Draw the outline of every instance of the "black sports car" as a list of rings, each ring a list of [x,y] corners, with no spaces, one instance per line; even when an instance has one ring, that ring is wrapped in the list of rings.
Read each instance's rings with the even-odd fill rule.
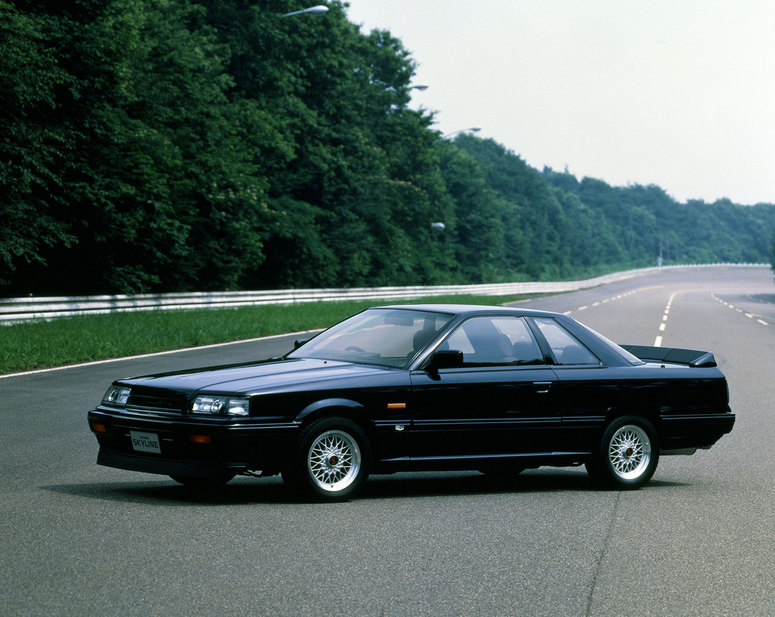
[[[487,473],[517,473],[530,467],[582,465],[599,485],[635,489],[651,479],[661,455],[694,453],[697,448],[708,448],[732,429],[736,417],[730,412],[727,383],[710,352],[636,346],[620,347],[566,315],[510,308],[455,305],[401,305],[370,308],[297,345],[287,356],[254,363],[204,368],[119,380],[111,385],[100,404],[87,417],[99,443],[99,465],[167,475],[188,486],[211,486],[225,483],[237,474],[266,475],[281,473],[286,483],[313,496],[337,500],[351,495],[373,473],[419,470],[477,469]]]

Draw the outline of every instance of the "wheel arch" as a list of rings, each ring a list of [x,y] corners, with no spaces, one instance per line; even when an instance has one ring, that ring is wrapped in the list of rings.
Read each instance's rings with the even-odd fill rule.
[[[592,445],[592,451],[589,455],[588,459],[594,459],[596,447],[607,430],[609,426],[621,419],[626,418],[630,418],[647,422],[654,431],[657,442],[661,444],[663,435],[661,418],[658,411],[649,409],[642,405],[632,404],[621,405],[613,406],[607,409],[602,421],[590,434],[593,438]]]
[[[366,409],[364,405],[351,399],[333,397],[316,401],[306,406],[296,417],[303,427],[321,418],[328,417],[340,417],[348,419],[358,425],[367,435],[371,440],[374,427],[373,424],[363,412]]]
[[[657,410],[645,405],[640,405],[636,403],[614,406],[607,409],[603,422],[599,429],[600,436],[611,423],[625,417],[639,418],[651,424],[659,437],[660,431],[660,414]]]

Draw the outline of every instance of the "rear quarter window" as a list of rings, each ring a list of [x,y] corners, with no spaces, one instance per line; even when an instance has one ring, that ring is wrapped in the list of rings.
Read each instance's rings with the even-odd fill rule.
[[[558,365],[585,365],[600,366],[600,359],[596,356],[564,328],[551,318],[535,318],[534,320],[550,347],[555,360]]]

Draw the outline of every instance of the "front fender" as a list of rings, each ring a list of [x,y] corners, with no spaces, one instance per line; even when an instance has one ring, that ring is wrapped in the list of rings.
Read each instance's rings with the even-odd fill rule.
[[[322,409],[342,408],[351,409],[361,409],[364,407],[362,404],[352,400],[343,398],[329,398],[316,401],[307,406],[296,416],[296,420],[303,421]]]

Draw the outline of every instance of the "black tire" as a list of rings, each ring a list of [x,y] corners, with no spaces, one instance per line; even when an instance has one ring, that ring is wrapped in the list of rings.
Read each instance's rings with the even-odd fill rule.
[[[637,489],[649,481],[655,472],[659,457],[659,446],[656,432],[650,422],[641,417],[625,416],[614,420],[606,428],[603,434],[595,457],[585,465],[592,481],[606,488],[623,489]]]
[[[236,475],[232,473],[228,473],[213,477],[196,477],[177,475],[170,475],[170,478],[190,489],[198,491],[207,491],[216,490],[222,487],[230,481]]]
[[[301,432],[294,458],[282,473],[283,480],[292,488],[314,498],[329,501],[339,501],[351,497],[361,486],[368,476],[371,459],[371,449],[367,436],[357,424],[345,418],[335,417],[326,417],[313,422]]]

